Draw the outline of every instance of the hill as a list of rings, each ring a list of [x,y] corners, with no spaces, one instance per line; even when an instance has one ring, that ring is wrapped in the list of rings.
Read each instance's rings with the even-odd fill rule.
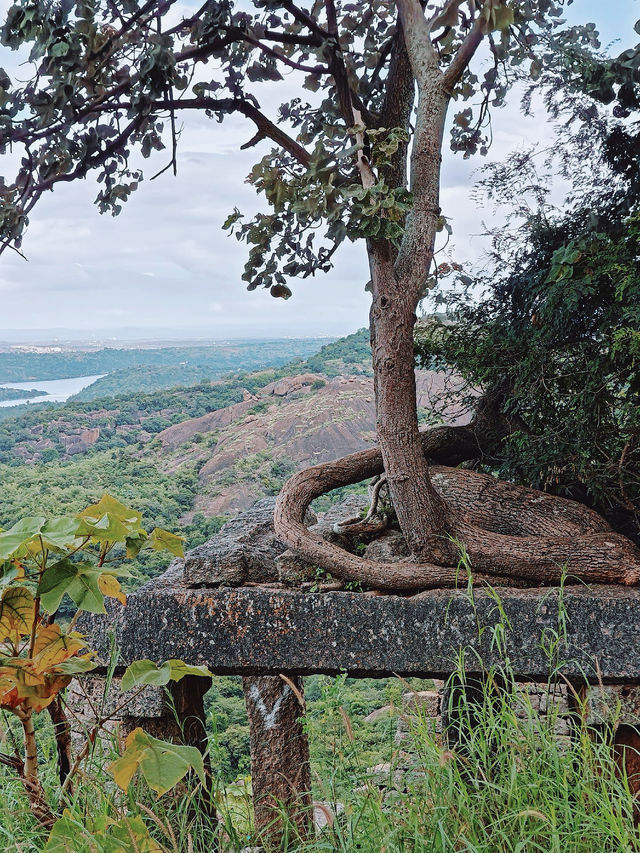
[[[148,525],[182,530],[191,548],[214,533],[225,518],[245,508],[261,496],[277,494],[286,478],[299,468],[361,449],[375,439],[375,413],[368,334],[363,330],[326,346],[306,360],[293,360],[284,366],[251,373],[237,373],[225,379],[146,394],[134,393],[28,411],[0,422],[0,479],[3,489],[0,505],[0,526],[7,526],[27,514],[56,514],[81,508],[108,491],[123,501],[142,510]],[[430,395],[440,387],[444,375],[422,370],[417,375],[420,406],[428,417]],[[138,562],[139,571],[146,577],[156,574],[166,563],[159,554],[145,554]]]

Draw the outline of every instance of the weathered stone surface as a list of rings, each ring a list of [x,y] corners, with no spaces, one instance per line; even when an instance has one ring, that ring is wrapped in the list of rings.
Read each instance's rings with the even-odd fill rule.
[[[586,716],[585,722],[589,725],[595,725],[603,723],[613,723],[634,726],[640,725],[640,686],[631,684],[623,684],[621,685],[598,685],[591,687],[586,687],[579,690],[580,698],[576,703],[580,712],[584,709]]]
[[[115,676],[105,697],[105,679],[90,675],[82,677],[81,681],[75,680],[71,683],[67,698],[68,703],[75,713],[85,719],[95,719],[95,710],[100,709],[103,716],[109,716],[124,703],[127,697],[120,689],[121,678]],[[152,718],[161,717],[167,714],[166,692],[163,687],[147,686],[140,691],[132,692],[130,702],[118,712],[118,720],[123,716],[147,717]]]
[[[276,562],[279,580],[288,587],[299,587],[303,582],[310,581],[315,577],[315,567],[291,550],[286,550],[276,558]]]
[[[187,586],[239,585],[247,581],[256,582],[265,582],[279,579],[275,560],[286,548],[276,537],[273,528],[273,517],[275,498],[266,498],[255,503],[251,508],[225,524],[217,535],[207,542],[187,553],[184,563],[184,579]]]
[[[113,629],[124,661],[147,657],[159,661],[174,657],[208,665],[215,673],[270,674],[348,673],[354,676],[414,675],[424,677],[446,677],[452,670],[457,649],[470,648],[465,661],[470,674],[478,670],[477,651],[488,665],[501,661],[490,631],[500,618],[492,596],[478,589],[473,606],[466,591],[434,590],[417,599],[394,596],[367,597],[358,593],[334,592],[317,594],[256,588],[186,590],[151,584],[130,597],[126,609],[113,604],[107,617],[83,615],[80,625],[106,659],[109,647],[108,632]],[[558,604],[561,595],[567,639],[561,650],[566,675],[580,682],[584,672],[597,683],[599,670],[603,682],[640,683],[640,590],[626,587],[566,587],[562,593],[555,589],[500,590],[501,603],[511,626],[504,639],[512,668],[522,681],[545,681],[549,664],[540,642],[543,631],[558,630]],[[478,638],[478,624],[489,627]]]
[[[340,544],[346,542],[346,538],[333,532],[333,527],[335,523],[343,523],[350,519],[358,517],[361,513],[368,505],[368,498],[363,495],[348,495],[344,500],[334,505],[318,518],[317,524],[310,528],[315,533],[321,536],[325,539]]]
[[[394,714],[396,710],[393,705],[385,705],[374,710],[364,717],[364,723],[374,723],[381,719],[385,719]]]
[[[400,531],[389,531],[368,544],[363,555],[365,559],[369,559],[381,562],[392,562],[400,558],[408,557],[410,553],[404,537]]]
[[[238,586],[247,583],[267,583],[280,580],[288,585],[294,586],[314,577],[315,568],[294,555],[277,539],[273,527],[273,515],[276,498],[265,498],[255,503],[252,507],[226,523],[217,535],[207,542],[195,548],[187,554],[183,562],[183,581],[186,587]],[[358,516],[367,503],[367,497],[351,494],[318,518],[310,509],[307,514],[306,522],[310,529],[327,539],[341,543],[346,540],[333,533],[333,524]]]

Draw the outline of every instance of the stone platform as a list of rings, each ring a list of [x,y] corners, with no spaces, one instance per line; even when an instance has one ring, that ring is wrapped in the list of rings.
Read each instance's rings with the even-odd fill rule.
[[[493,593],[477,588],[471,597],[468,591],[432,590],[409,598],[338,591],[319,593],[260,587],[185,589],[177,573],[174,586],[169,575],[147,585],[139,593],[130,595],[126,608],[115,603],[106,617],[84,617],[79,625],[103,658],[107,658],[112,630],[124,665],[141,657],[159,661],[177,657],[193,664],[205,664],[216,674],[299,676],[314,673],[335,674],[343,671],[354,677],[399,675],[444,678],[455,669],[455,658],[465,648],[467,672],[479,673],[479,655],[486,666],[504,659],[491,629],[500,622],[506,625],[505,647],[513,672],[524,681],[546,681],[551,666],[548,648],[557,643],[555,663],[562,660],[562,674],[570,679],[632,684],[640,683],[640,590],[616,586],[568,587],[564,589],[498,589],[500,609]]]
[[[258,833],[274,834],[274,847],[278,847],[279,822],[274,822],[274,802],[284,806],[303,834],[311,831],[309,748],[300,716],[304,714],[303,675],[345,673],[355,677],[414,676],[446,680],[457,668],[462,652],[470,685],[489,666],[507,661],[517,680],[534,685],[525,689],[548,701],[548,688],[537,690],[536,682],[546,683],[551,672],[561,672],[563,738],[570,731],[579,696],[586,700],[581,711],[596,728],[607,716],[609,707],[616,709],[616,743],[640,749],[640,739],[634,728],[640,721],[640,589],[615,586],[572,586],[543,589],[482,588],[426,591],[409,597],[362,592],[318,588],[316,568],[301,561],[276,539],[272,524],[273,500],[266,499],[224,526],[218,535],[173,563],[165,573],[129,596],[126,607],[112,601],[104,617],[84,613],[77,625],[102,660],[101,667],[85,679],[79,690],[78,709],[82,716],[88,693],[104,691],[104,675],[114,639],[118,655],[117,674],[132,661],[147,658],[159,663],[174,658],[207,666],[213,674],[241,674],[249,719],[255,820]],[[140,725],[161,736],[181,739],[206,751],[204,697],[211,679],[189,676],[174,684],[148,690],[137,705],[121,712],[120,734]],[[334,522],[359,514],[363,498],[353,495],[318,519],[310,514],[308,524],[330,542],[336,539]],[[370,559],[401,557],[407,551],[400,533],[390,532],[366,548]],[[447,705],[436,692],[431,715],[438,718],[443,738],[449,738],[450,725],[442,722],[441,712]],[[115,680],[116,708],[123,701]]]

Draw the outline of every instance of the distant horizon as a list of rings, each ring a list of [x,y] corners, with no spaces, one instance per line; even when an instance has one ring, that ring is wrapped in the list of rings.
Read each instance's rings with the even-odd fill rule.
[[[118,328],[89,330],[65,327],[54,327],[38,329],[0,329],[0,346],[50,346],[76,344],[148,343],[222,343],[232,341],[317,340],[334,339],[355,333],[358,329],[354,328],[341,334],[333,332],[324,332],[301,334],[243,334],[233,333],[225,335],[210,331],[200,326],[172,327],[152,327],[125,326]]]

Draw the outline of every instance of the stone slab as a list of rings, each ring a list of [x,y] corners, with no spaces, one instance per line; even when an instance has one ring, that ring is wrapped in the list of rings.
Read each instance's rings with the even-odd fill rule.
[[[194,664],[206,664],[217,674],[333,674],[345,671],[355,677],[394,675],[444,678],[454,669],[458,651],[465,647],[467,672],[478,672],[478,652],[487,665],[502,660],[491,630],[501,619],[494,595],[478,589],[472,602],[466,591],[432,590],[411,598],[384,595],[373,597],[347,592],[308,593],[260,587],[193,589],[152,582],[130,597],[125,609],[114,603],[107,617],[84,615],[79,627],[106,658],[109,647],[109,632],[114,630],[123,663],[146,657],[158,661],[177,657]],[[640,590],[612,585],[558,589],[499,589],[501,606],[509,625],[504,642],[513,670],[522,681],[543,681],[548,677],[550,640],[560,634],[556,655],[563,662],[562,673],[578,682],[588,678],[595,682],[640,684]],[[559,620],[559,599],[565,616]]]

